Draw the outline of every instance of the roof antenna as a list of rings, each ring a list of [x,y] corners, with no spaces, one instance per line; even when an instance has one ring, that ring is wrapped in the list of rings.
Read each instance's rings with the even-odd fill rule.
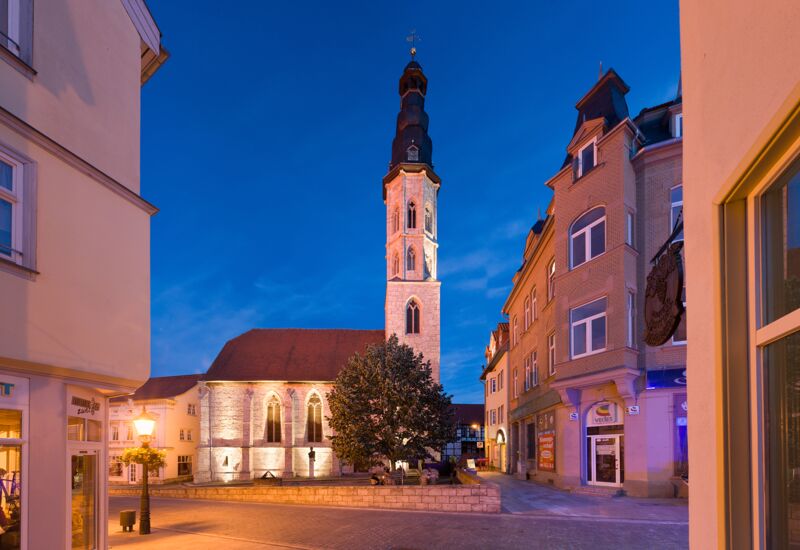
[[[602,79],[603,73],[603,68],[602,61],[600,61],[599,64],[598,81]]]

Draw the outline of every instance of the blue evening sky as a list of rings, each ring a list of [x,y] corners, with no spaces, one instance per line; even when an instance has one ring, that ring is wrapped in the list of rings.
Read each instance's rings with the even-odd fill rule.
[[[387,170],[399,101],[396,84],[409,57],[405,36],[414,28],[422,37],[417,57],[429,79],[427,102],[435,168],[442,180],[439,207],[440,278],[442,282],[442,382],[457,402],[482,402],[481,370],[484,349],[519,266],[526,233],[552,195],[543,184],[560,168],[576,117],[574,104],[596,82],[599,62],[615,69],[632,88],[627,97],[631,114],[674,97],[679,75],[678,1],[542,2],[413,1],[399,2],[233,2],[149,0],[172,57],[142,90],[142,193],[161,210],[152,220],[152,375],[204,372],[227,340],[253,327],[382,328],[385,278],[384,256],[385,224],[380,182]]]

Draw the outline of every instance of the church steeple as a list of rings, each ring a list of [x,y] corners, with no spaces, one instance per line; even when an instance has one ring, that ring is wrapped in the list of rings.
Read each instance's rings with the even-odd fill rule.
[[[432,141],[428,134],[429,118],[424,109],[425,96],[427,91],[427,80],[419,63],[412,59],[406,66],[399,82],[399,94],[401,98],[401,108],[397,117],[396,134],[392,144],[392,154],[389,171],[401,164],[425,164],[432,169]]]

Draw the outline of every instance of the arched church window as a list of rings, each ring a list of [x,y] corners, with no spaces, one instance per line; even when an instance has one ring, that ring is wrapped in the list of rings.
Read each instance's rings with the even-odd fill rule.
[[[417,302],[413,299],[407,304],[406,315],[406,334],[418,334],[420,331],[420,308]]]
[[[419,158],[419,150],[417,146],[411,145],[407,150],[407,160],[410,162],[418,162]]]
[[[414,271],[416,263],[416,255],[415,251],[413,247],[409,247],[407,254],[406,263],[407,261],[406,269],[409,271]]]
[[[399,208],[395,207],[392,216],[392,232],[397,233],[400,229],[400,215]]]
[[[314,394],[309,400],[307,410],[307,438],[308,442],[322,442],[322,402],[318,395]]]
[[[433,220],[432,211],[430,205],[426,205],[425,210],[425,230],[429,233],[433,233]]]
[[[392,261],[392,275],[394,276],[398,276],[400,271],[399,266],[400,259],[398,254],[394,253]]]
[[[266,435],[266,441],[270,443],[277,443],[281,442],[281,406],[279,401],[276,396],[273,395],[269,400],[267,406]]]
[[[414,229],[417,227],[416,214],[416,204],[412,201],[408,203],[407,222],[407,227],[410,229]]]

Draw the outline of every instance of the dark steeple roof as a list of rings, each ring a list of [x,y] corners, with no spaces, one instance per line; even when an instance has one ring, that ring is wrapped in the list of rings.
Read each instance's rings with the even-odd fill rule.
[[[612,128],[628,116],[628,107],[624,96],[629,91],[629,87],[613,69],[609,69],[576,105],[578,116],[573,134],[574,135],[585,121],[604,117],[608,128]]]
[[[427,80],[419,63],[412,59],[406,66],[399,82],[399,94],[401,98],[401,108],[397,117],[396,134],[392,144],[392,155],[389,167],[389,172],[400,164],[412,164],[427,165],[432,168],[432,142],[428,134],[428,116],[424,109],[424,102],[427,89]]]

